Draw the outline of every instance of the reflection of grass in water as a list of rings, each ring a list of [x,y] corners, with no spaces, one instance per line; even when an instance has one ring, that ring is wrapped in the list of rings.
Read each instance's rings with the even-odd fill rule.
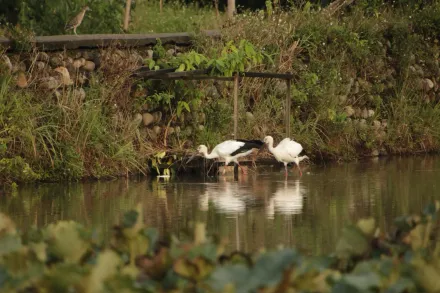
[[[252,202],[257,204],[246,207],[246,212],[238,217],[240,248],[249,251],[256,250],[263,246],[273,248],[282,243],[286,245],[293,244],[308,254],[327,253],[333,248],[344,226],[350,221],[355,221],[361,217],[374,216],[382,231],[387,231],[396,215],[409,214],[422,209],[435,192],[435,183],[440,179],[440,174],[434,171],[440,167],[440,161],[434,157],[419,158],[396,159],[391,162],[383,160],[361,164],[328,165],[324,170],[314,165],[313,175],[303,177],[300,182],[306,190],[303,210],[300,215],[284,215],[276,211],[273,220],[268,220],[265,215],[269,201],[280,187],[278,173],[264,180],[248,181],[256,198]],[[209,235],[216,235],[229,238],[229,249],[235,249],[237,220],[220,213],[212,206],[205,212],[198,209],[197,194],[203,194],[207,186],[202,184],[179,184],[158,182],[154,180],[137,182],[133,181],[118,180],[111,182],[98,182],[79,184],[45,184],[18,189],[19,193],[16,197],[0,198],[0,211],[10,215],[20,228],[26,229],[37,222],[40,227],[54,221],[72,219],[106,232],[105,237],[110,236],[109,227],[118,222],[123,212],[129,210],[139,202],[143,203],[146,222],[148,226],[158,228],[161,234],[172,233],[181,238],[191,238],[194,220],[206,222]],[[431,172],[415,172],[418,170],[435,170]]]

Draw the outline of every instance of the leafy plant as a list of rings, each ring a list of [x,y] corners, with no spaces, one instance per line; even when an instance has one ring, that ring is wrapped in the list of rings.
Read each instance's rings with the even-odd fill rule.
[[[177,110],[176,115],[177,113],[177,117],[180,117],[182,112],[184,109],[188,112],[190,112],[190,108],[187,102],[183,101],[178,101]]]
[[[269,55],[255,49],[255,47],[248,41],[244,39],[240,41],[238,48],[234,45],[233,41],[229,41],[226,45],[222,50],[219,58],[210,60],[207,64],[208,68],[212,68],[211,73],[214,74],[220,74],[226,76],[231,76],[235,72],[244,72],[248,67],[252,66],[256,66],[262,63],[265,57],[268,61],[272,61]]]
[[[196,223],[193,241],[180,241],[174,238],[167,242],[161,241],[156,230],[145,227],[142,204],[138,204],[136,209],[124,213],[119,225],[115,226],[109,241],[102,241],[83,226],[72,221],[60,221],[40,230],[33,228],[21,236],[9,216],[0,213],[0,278],[3,292],[13,292],[18,290],[55,291],[84,290],[90,292],[115,291],[136,292],[140,290],[148,292],[196,292],[239,292],[272,291],[287,292],[291,291],[330,292],[436,292],[438,288],[438,237],[435,232],[438,227],[437,217],[440,204],[435,202],[428,205],[419,216],[402,216],[395,220],[396,233],[390,234],[381,233],[374,219],[363,219],[345,228],[333,254],[326,256],[311,256],[303,255],[293,248],[258,253],[253,255],[240,252],[225,253],[223,244],[212,241],[206,236],[204,223]]]
[[[183,54],[182,55],[177,57],[175,62],[177,63],[178,67],[177,72],[183,71],[187,71],[196,69],[208,63],[208,58],[203,55],[191,50],[190,52]]]

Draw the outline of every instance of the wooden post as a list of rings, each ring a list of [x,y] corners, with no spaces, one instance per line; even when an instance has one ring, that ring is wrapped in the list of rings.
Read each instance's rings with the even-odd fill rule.
[[[214,3],[216,14],[217,19],[220,15],[219,12],[218,4],[219,0],[214,0]]]
[[[286,105],[285,114],[285,123],[286,137],[290,137],[290,127],[291,101],[291,79],[287,79],[286,81],[287,85]]]
[[[238,131],[238,86],[239,86],[238,82],[239,80],[239,76],[237,72],[236,75],[234,77],[234,90],[233,94],[234,100],[234,139],[237,139]],[[234,165],[234,179],[237,180],[238,180],[238,167],[235,163]]]
[[[235,0],[228,0],[227,3],[227,14],[229,19],[233,18],[236,7],[235,9]]]
[[[234,100],[234,139],[237,139],[238,120],[238,82],[239,78],[238,73],[234,76],[234,90],[233,94]]]
[[[126,31],[128,30],[130,16],[131,4],[132,0],[126,0],[125,15],[124,20],[124,24],[123,28],[125,32]]]

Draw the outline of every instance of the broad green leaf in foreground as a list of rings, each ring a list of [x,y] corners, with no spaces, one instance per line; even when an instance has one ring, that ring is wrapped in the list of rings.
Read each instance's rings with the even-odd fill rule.
[[[22,244],[20,236],[18,235],[7,234],[7,235],[0,238],[0,256],[16,251],[22,248]]]
[[[72,221],[61,221],[55,224],[50,224],[45,230],[45,237],[49,245],[49,249],[52,253],[58,257],[63,259],[67,262],[73,263],[77,263],[86,252],[88,249],[90,244],[81,238],[80,233],[80,229],[84,229],[82,226]]]
[[[299,256],[294,250],[286,249],[287,250],[267,253],[259,257],[253,267],[249,269],[244,265],[227,265],[217,269],[213,272],[209,281],[208,282],[210,286],[217,291],[220,291],[224,289],[226,285],[233,284],[237,293],[242,292],[252,292],[252,291],[262,287],[274,287],[280,283],[283,277],[285,270],[292,266],[295,262],[299,260]]]
[[[342,235],[336,246],[336,256],[343,258],[348,258],[353,255],[358,256],[365,254],[369,249],[369,243],[365,235],[357,227],[352,225],[343,229]]]
[[[97,264],[93,268],[89,278],[89,283],[87,292],[89,293],[102,292],[104,281],[108,278],[114,276],[117,272],[117,267],[121,264],[121,260],[119,256],[114,252],[110,250],[107,250],[100,253],[97,260]]]

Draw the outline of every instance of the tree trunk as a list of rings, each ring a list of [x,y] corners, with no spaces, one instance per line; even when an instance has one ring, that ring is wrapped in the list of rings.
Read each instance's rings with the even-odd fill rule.
[[[227,7],[228,18],[233,18],[236,8],[235,5],[235,0],[228,0]]]
[[[218,0],[214,0],[215,12],[216,10],[216,16],[219,17],[219,11],[218,4]]]
[[[131,4],[132,0],[126,0],[125,15],[124,19],[124,23],[123,27],[124,31],[127,31],[128,29],[130,17]]]
[[[160,12],[162,15],[163,9],[163,0],[160,0]]]

